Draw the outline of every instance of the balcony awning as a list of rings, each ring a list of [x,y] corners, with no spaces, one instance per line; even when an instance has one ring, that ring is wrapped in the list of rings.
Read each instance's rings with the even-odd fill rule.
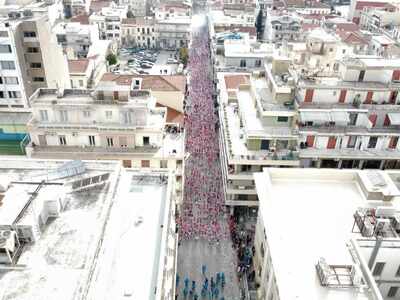
[[[349,114],[347,112],[341,111],[334,111],[332,112],[331,113],[331,120],[336,123],[349,123],[350,121]]]
[[[300,112],[300,118],[301,122],[330,122],[331,119],[330,114],[329,112],[324,112],[318,111],[320,112],[314,111],[309,111],[305,112],[304,111]]]
[[[388,113],[388,117],[390,121],[391,125],[400,125],[400,113]]]

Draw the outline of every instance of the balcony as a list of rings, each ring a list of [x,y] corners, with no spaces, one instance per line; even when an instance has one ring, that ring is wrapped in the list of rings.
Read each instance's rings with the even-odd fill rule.
[[[146,147],[103,147],[81,146],[42,146],[35,145],[35,146],[30,145],[26,147],[31,149],[26,151],[31,153],[31,157],[39,158],[72,159],[118,159],[131,158],[135,156],[139,156],[152,157],[157,152],[159,148],[150,146]]]

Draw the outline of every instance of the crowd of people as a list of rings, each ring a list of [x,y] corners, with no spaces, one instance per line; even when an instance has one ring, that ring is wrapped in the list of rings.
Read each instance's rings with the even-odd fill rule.
[[[185,162],[185,179],[184,199],[180,217],[178,221],[180,230],[180,238],[184,240],[199,239],[204,239],[210,242],[216,242],[230,235],[226,225],[227,221],[224,216],[224,202],[222,186],[222,177],[219,159],[218,131],[218,117],[213,98],[213,82],[209,38],[207,27],[203,26],[194,30],[190,49],[188,67],[190,84],[188,84],[187,99],[184,106],[185,110],[184,119],[186,134],[186,152],[190,154]]]

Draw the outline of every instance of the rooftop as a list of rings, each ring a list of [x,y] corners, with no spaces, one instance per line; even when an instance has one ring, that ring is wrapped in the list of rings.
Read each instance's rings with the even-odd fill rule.
[[[131,171],[126,171],[121,175],[119,186],[110,216],[110,221],[105,232],[103,244],[103,251],[99,257],[98,265],[89,294],[91,299],[120,299],[130,294],[138,299],[155,299],[154,290],[162,287],[157,285],[160,268],[162,245],[163,227],[165,227],[165,212],[168,207],[169,196],[167,191],[168,187],[166,178],[168,173],[143,174]]]
[[[366,171],[317,169],[264,169],[262,173],[254,174],[257,192],[260,200],[259,212],[263,219],[274,271],[281,299],[334,300],[344,299],[353,300],[375,299],[369,289],[351,288],[328,288],[321,285],[316,270],[316,265],[320,258],[324,258],[329,265],[355,265],[347,244],[351,238],[362,238],[361,234],[351,233],[354,222],[354,214],[359,207],[375,207],[379,205],[391,206],[390,202],[375,201],[367,200],[366,196],[362,189],[365,184],[358,174]],[[290,252],[296,244],[296,255],[291,255]]]
[[[131,85],[133,78],[137,79],[141,78],[141,89],[150,89],[154,91],[176,91],[185,92],[186,86],[186,77],[182,75],[121,75],[110,73],[105,73],[100,82],[104,82],[111,81],[115,82],[119,85]]]
[[[89,273],[95,256],[95,252],[101,233],[101,228],[104,224],[106,215],[103,213],[107,210],[114,188],[112,178],[109,185],[104,185],[96,189],[65,194],[66,205],[60,215],[56,219],[51,219],[45,224],[39,240],[34,243],[25,245],[15,270],[11,269],[7,271],[3,270],[0,273],[0,287],[4,299],[73,299],[81,296],[81,292],[89,281]],[[3,158],[0,170],[0,176],[15,181],[35,181],[42,176],[46,176],[64,163],[64,161],[34,160],[23,159],[19,160],[10,160]],[[95,174],[99,172],[109,172],[113,175],[119,163],[104,161],[103,162],[86,162],[87,171],[86,175]],[[12,184],[12,193],[22,194],[27,193],[30,188],[25,184]],[[38,197],[48,197],[49,192],[46,188],[39,192]],[[70,178],[56,180],[57,182],[67,184]]]
[[[68,60],[68,65],[70,75],[71,74],[85,74],[89,65],[89,59],[77,59],[73,60]]]

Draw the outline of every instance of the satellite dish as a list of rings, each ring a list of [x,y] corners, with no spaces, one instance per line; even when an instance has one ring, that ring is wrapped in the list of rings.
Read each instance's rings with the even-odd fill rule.
[[[11,231],[9,230],[5,230],[2,232],[2,236],[6,238],[10,236],[11,235]]]

